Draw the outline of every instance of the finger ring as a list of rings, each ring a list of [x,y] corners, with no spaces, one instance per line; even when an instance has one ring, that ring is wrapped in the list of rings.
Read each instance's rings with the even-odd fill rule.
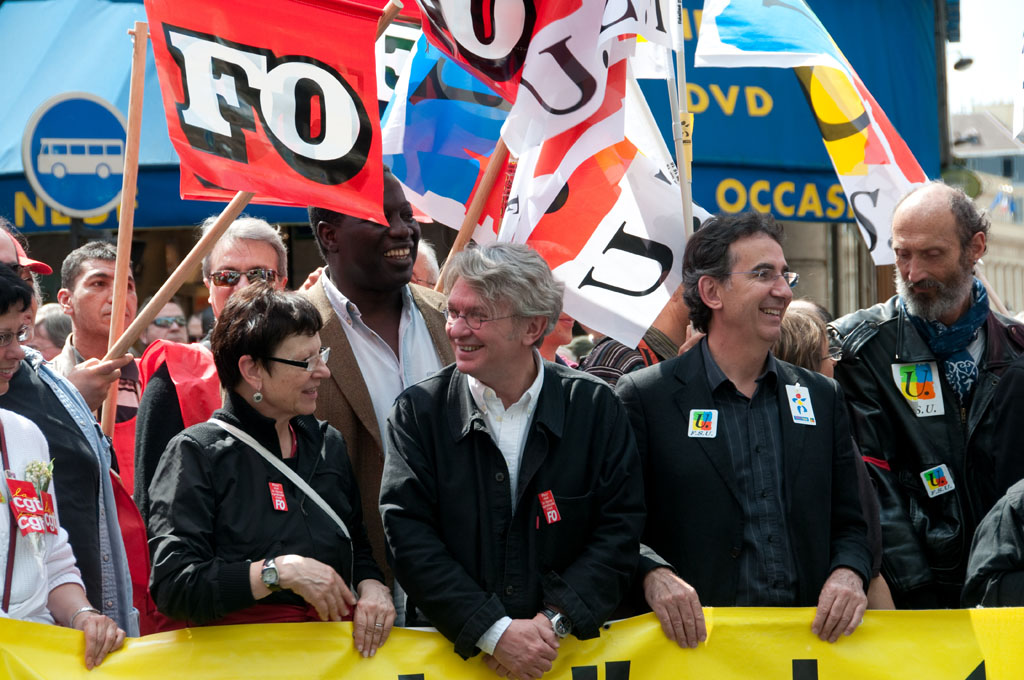
[[[375,627],[382,628],[383,626],[383,624],[381,623],[374,623]]]

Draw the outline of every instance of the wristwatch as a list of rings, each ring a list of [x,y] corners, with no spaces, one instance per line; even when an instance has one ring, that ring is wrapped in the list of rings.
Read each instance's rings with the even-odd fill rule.
[[[261,582],[272,592],[276,592],[282,590],[279,581],[279,573],[275,563],[274,558],[268,558],[264,561],[261,573]]]
[[[551,622],[554,633],[560,638],[564,638],[568,636],[572,629],[572,623],[568,616],[545,607],[542,612]]]

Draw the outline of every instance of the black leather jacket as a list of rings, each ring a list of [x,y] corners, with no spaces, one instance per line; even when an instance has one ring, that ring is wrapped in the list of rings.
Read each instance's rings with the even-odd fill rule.
[[[1024,471],[1024,462],[995,461],[996,424],[990,405],[1003,371],[1024,349],[1024,326],[993,312],[984,324],[985,348],[979,367],[979,379],[967,408],[961,409],[938,361],[911,323],[895,296],[888,301],[837,319],[830,329],[842,341],[843,357],[834,374],[844,389],[851,412],[853,431],[878,488],[883,536],[883,571],[898,607],[957,607],[972,538],[978,522]],[[898,385],[893,366],[898,363],[919,365],[931,362],[937,391],[933,399],[909,400]],[[955,488],[929,498],[922,473],[945,463]],[[917,404],[922,416],[916,416],[912,403]],[[931,415],[941,404],[942,414]]]

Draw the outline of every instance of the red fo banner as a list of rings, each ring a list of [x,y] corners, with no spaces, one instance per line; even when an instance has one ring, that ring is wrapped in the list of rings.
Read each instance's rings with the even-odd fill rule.
[[[383,180],[373,41],[380,10],[344,0],[319,0],[315,5],[301,0],[224,0],[214,3],[197,0],[145,0],[170,137],[181,160],[181,197],[224,201],[240,190],[256,192],[254,202],[284,205],[316,205],[386,224],[382,211]]]

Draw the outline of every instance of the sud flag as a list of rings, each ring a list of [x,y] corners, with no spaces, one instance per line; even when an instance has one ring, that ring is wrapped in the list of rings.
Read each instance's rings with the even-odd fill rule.
[[[347,0],[322,0],[315,4],[299,0],[278,0],[270,4],[253,0],[223,0],[213,3],[196,0],[145,0],[170,137],[181,161],[181,197],[227,201],[238,190],[256,192],[254,201],[285,205],[316,205],[386,224],[382,211],[383,183],[374,58],[374,37],[380,10]]]
[[[822,138],[876,266],[895,262],[890,244],[892,212],[899,200],[916,185],[927,181],[925,174],[911,152],[824,27],[803,0],[770,3],[759,0],[706,0],[695,57],[695,66],[794,68],[819,127]]]

